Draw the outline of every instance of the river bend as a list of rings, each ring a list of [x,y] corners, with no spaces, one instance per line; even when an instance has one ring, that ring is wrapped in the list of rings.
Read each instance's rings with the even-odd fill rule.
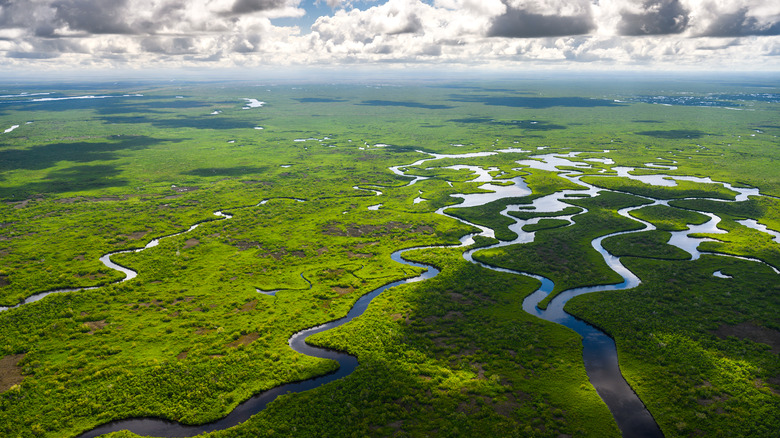
[[[642,281],[621,264],[619,258],[608,253],[601,244],[604,238],[654,229],[653,225],[629,215],[630,211],[650,205],[665,204],[669,201],[651,199],[652,204],[621,209],[617,213],[645,225],[641,230],[617,232],[593,239],[592,245],[604,258],[609,267],[622,276],[623,281],[617,284],[574,288],[562,292],[553,298],[545,310],[537,306],[555,287],[550,279],[536,274],[497,267],[474,260],[473,252],[483,249],[494,248],[533,241],[535,233],[522,231],[522,227],[547,217],[543,215],[529,220],[521,220],[508,215],[508,211],[528,210],[528,205],[509,205],[501,214],[516,221],[509,228],[517,234],[517,239],[497,243],[486,248],[468,249],[462,254],[464,258],[487,269],[536,278],[542,285],[524,300],[522,306],[525,311],[539,318],[566,326],[583,337],[583,360],[588,377],[612,413],[623,435],[627,437],[659,437],[663,435],[655,421],[621,374],[614,340],[601,330],[563,311],[568,299],[590,292],[631,289]],[[89,438],[120,430],[128,430],[136,434],[169,437],[187,437],[231,427],[241,423],[262,410],[280,395],[293,392],[303,392],[352,374],[358,364],[357,359],[349,354],[309,345],[306,341],[308,337],[340,326],[363,314],[372,300],[387,289],[404,284],[421,281],[435,277],[440,272],[435,267],[406,260],[402,255],[409,250],[443,247],[427,246],[396,251],[390,256],[395,262],[426,270],[418,276],[389,283],[360,297],[345,317],[295,333],[289,340],[290,347],[297,352],[315,357],[336,360],[340,366],[334,372],[302,381],[284,384],[260,393],[243,402],[224,418],[208,424],[191,425],[155,418],[141,418],[113,421],[81,434],[78,438]],[[590,164],[569,161],[575,153],[534,155],[531,160],[517,161],[522,165],[557,172],[563,177],[586,188],[582,190],[567,190],[535,199],[531,205],[531,211],[555,213],[568,206],[564,201],[566,195],[575,194],[593,196],[604,190],[581,181],[579,172],[572,170],[561,172],[558,167],[585,168]],[[477,175],[475,182],[483,182],[482,188],[492,192],[452,196],[463,198],[463,202],[455,207],[479,206],[503,198],[527,196],[530,191],[521,177],[512,179],[512,185],[493,185],[488,171],[477,167],[458,165],[450,168],[470,170]],[[668,243],[679,246],[697,258],[699,253],[696,248],[702,240],[688,237],[695,232],[713,233],[722,231],[717,229],[718,217],[709,213],[711,221],[678,234],[677,241]],[[408,186],[428,178],[411,174],[407,169],[436,159],[482,157],[506,151],[455,155],[430,154],[431,158],[421,159],[407,166],[390,167],[392,173],[411,178]],[[494,238],[494,230],[459,219],[446,213],[444,207],[435,212],[477,228],[479,232],[463,236],[458,245],[444,247],[467,247],[473,244],[475,235]],[[137,276],[136,272],[111,262],[110,255],[122,252],[137,252],[158,245],[160,237],[151,241],[144,248],[105,254],[100,260],[107,266],[126,273],[125,281]],[[675,180],[693,180],[697,182],[718,183],[707,179],[660,175],[661,185],[673,185]],[[52,290],[35,295],[16,306],[35,301],[53,293],[85,290],[94,288]],[[757,189],[740,189],[723,184],[728,188],[738,192],[737,200],[746,200],[748,195],[759,196]],[[369,191],[380,197],[382,191],[355,186],[356,190]],[[648,166],[672,170],[673,166],[653,165],[649,162]],[[548,216],[573,222],[572,216]],[[196,224],[185,231],[165,237],[171,237],[191,231],[200,224]],[[231,216],[218,211],[214,214],[228,220]],[[620,172],[621,176],[631,176],[624,167]]]

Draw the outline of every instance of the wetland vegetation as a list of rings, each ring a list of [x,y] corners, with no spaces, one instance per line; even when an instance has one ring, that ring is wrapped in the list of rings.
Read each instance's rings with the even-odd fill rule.
[[[610,267],[610,254],[642,282],[634,287],[575,296],[564,309],[614,338],[622,374],[666,436],[776,436],[780,422],[780,245],[769,231],[780,231],[779,102],[736,97],[780,92],[780,82],[764,88],[734,82],[570,80],[454,81],[446,85],[235,82],[200,83],[2,84],[0,106],[0,435],[12,437],[74,437],[114,420],[149,417],[189,424],[213,423],[264,390],[334,372],[338,363],[294,352],[287,343],[294,333],[346,316],[360,297],[389,283],[417,276],[426,269],[392,259],[393,252],[412,247],[403,258],[436,267],[438,276],[386,289],[354,321],[310,337],[307,343],[352,354],[360,363],[352,374],[305,392],[283,395],[246,421],[209,436],[620,436],[621,430],[588,376],[579,334],[523,311],[523,301],[540,287],[539,279],[509,272],[533,273],[555,283],[539,307],[553,306],[558,295],[578,287],[619,284],[627,278]],[[100,261],[109,252],[112,262],[139,273],[131,279]],[[693,243],[695,254],[676,245],[676,236]],[[24,300],[46,291],[59,291],[34,302]],[[112,436],[136,436],[123,430]]]

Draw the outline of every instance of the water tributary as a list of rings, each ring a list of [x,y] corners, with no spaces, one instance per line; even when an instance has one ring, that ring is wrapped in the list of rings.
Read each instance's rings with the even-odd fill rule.
[[[466,260],[491,270],[532,277],[540,281],[542,285],[524,300],[522,306],[526,312],[542,319],[566,326],[583,337],[583,360],[588,377],[612,413],[624,437],[654,437],[663,435],[652,416],[621,374],[614,340],[604,332],[564,311],[565,302],[576,296],[597,291],[622,290],[635,287],[642,281],[602,247],[602,241],[608,237],[654,229],[653,225],[630,216],[631,210],[657,204],[665,204],[669,201],[653,199],[651,204],[621,209],[618,214],[646,225],[642,230],[617,232],[594,239],[592,245],[603,257],[608,266],[624,278],[619,284],[573,288],[562,292],[552,299],[545,310],[537,306],[555,287],[550,279],[535,274],[496,267],[474,260],[473,253],[478,250],[531,242],[535,233],[522,231],[523,225],[535,223],[545,215],[524,221],[508,215],[509,211],[557,212],[571,205],[562,202],[568,194],[595,196],[601,189],[578,180],[580,173],[572,170],[561,172],[558,167],[585,168],[590,164],[568,160],[578,153],[537,155],[528,160],[518,161],[520,165],[559,172],[561,176],[584,187],[584,190],[566,190],[536,199],[530,204],[508,206],[501,214],[516,221],[510,228],[518,235],[514,240],[499,242],[486,248],[468,249],[462,254]],[[142,418],[113,421],[82,434],[80,438],[93,437],[113,431],[128,430],[140,435],[183,437],[227,428],[238,424],[264,409],[268,403],[285,393],[307,391],[351,374],[358,365],[357,358],[348,354],[313,346],[305,342],[309,336],[340,326],[363,314],[371,301],[385,290],[403,284],[434,278],[439,272],[435,267],[405,260],[402,253],[424,247],[400,250],[392,254],[392,260],[406,265],[426,269],[424,273],[412,278],[391,282],[360,297],[345,317],[294,334],[289,340],[290,347],[297,352],[311,356],[336,360],[340,367],[333,373],[279,386],[263,392],[242,403],[224,418],[208,424],[192,426],[155,418]],[[456,207],[479,206],[503,198],[524,196],[531,193],[521,177],[514,178],[511,185],[494,185],[488,170],[469,166],[453,166],[450,168],[472,170],[478,177],[477,182],[483,182],[482,188],[491,191],[484,193],[453,195],[465,201]],[[718,216],[707,213],[711,221],[674,234],[670,243],[688,251],[695,260],[700,254],[696,248],[703,239],[690,238],[691,233],[717,233]],[[428,178],[412,174],[407,169],[430,161],[445,158],[463,159],[491,155],[496,152],[456,155],[433,154],[410,165],[389,168],[393,173],[412,178],[408,186]],[[718,183],[708,179],[661,175],[635,177],[622,167],[620,175],[668,186],[674,184],[674,180],[694,180],[698,182]],[[461,237],[459,248],[473,245],[475,235],[495,237],[492,229],[470,223],[445,213],[445,207],[435,212],[476,227],[481,231]],[[100,258],[105,264],[126,274],[125,281],[137,276],[136,272],[110,262],[111,253]],[[758,196],[758,190],[737,188],[723,184],[737,193],[736,200],[746,200],[748,195]],[[48,294],[93,288],[53,290],[27,298],[23,304],[37,300]],[[160,239],[155,239],[141,249],[120,252],[140,251],[157,245]],[[572,217],[580,213],[564,216],[549,215],[573,223]],[[216,212],[222,218],[231,218],[227,214]],[[188,230],[168,237],[191,231],[197,224]],[[379,196],[381,192],[371,189]]]
[[[217,219],[213,219],[199,222],[189,227],[187,230],[153,239],[142,248],[117,251],[108,253],[103,255],[98,259],[107,267],[121,272],[126,276],[122,279],[116,283],[124,282],[134,278],[138,275],[136,271],[115,263],[110,259],[114,255],[126,253],[140,252],[158,245],[160,240],[188,233],[197,228],[202,224],[216,220],[230,219],[232,216],[221,211],[215,211],[214,215],[220,217]],[[94,290],[103,286],[93,286],[91,287],[69,288],[56,289],[40,292],[29,296],[20,302],[13,306],[0,306],[0,312],[20,307],[27,304],[38,301],[50,295],[54,294],[87,290]]]

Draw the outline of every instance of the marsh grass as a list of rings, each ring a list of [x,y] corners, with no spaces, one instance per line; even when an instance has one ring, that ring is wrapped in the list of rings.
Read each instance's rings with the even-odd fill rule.
[[[139,93],[144,97],[1,105],[0,124],[21,126],[0,138],[0,304],[11,305],[34,293],[62,287],[104,287],[57,295],[0,314],[0,356],[20,358],[21,384],[0,394],[0,436],[70,436],[114,419],[148,415],[195,424],[219,418],[253,394],[279,384],[328,373],[335,363],[296,354],[286,343],[293,332],[343,316],[359,296],[385,283],[416,275],[420,270],[391,262],[390,253],[403,247],[454,244],[472,228],[432,212],[442,207],[455,216],[494,229],[499,240],[513,239],[503,209],[560,190],[581,188],[555,173],[524,168],[515,163],[536,153],[582,151],[574,160],[593,165],[584,180],[606,188],[671,200],[672,207],[647,207],[631,212],[664,230],[616,237],[605,241],[644,282],[635,290],[580,296],[568,305],[576,315],[603,328],[617,340],[623,372],[668,436],[709,435],[774,436],[778,428],[778,356],[758,339],[718,336],[746,324],[777,332],[777,276],[761,264],[712,255],[690,262],[664,242],[665,233],[704,220],[691,210],[719,214],[724,231],[700,249],[760,258],[778,266],[778,244],[734,221],[747,217],[780,231],[778,200],[764,196],[737,203],[679,199],[697,195],[731,200],[733,194],[718,186],[687,183],[664,189],[599,175],[615,166],[643,167],[645,163],[677,163],[675,174],[705,176],[779,196],[776,105],[756,100],[749,111],[613,102],[625,94],[653,95],[656,85],[531,81],[435,86],[270,85],[259,87],[238,83],[106,84],[49,89],[62,95]],[[391,289],[374,301],[364,316],[312,341],[356,354],[361,364],[353,375],[305,393],[283,396],[246,423],[213,436],[297,435],[302,436],[432,435],[449,436],[615,436],[619,433],[606,407],[586,379],[576,335],[523,313],[521,299],[538,287],[534,280],[487,271],[462,260],[458,250],[439,249],[409,253],[410,257],[443,268],[436,279]],[[642,226],[615,213],[619,208],[647,204],[646,198],[605,191],[595,198],[570,198],[562,215],[577,214],[571,227],[550,219],[539,223],[535,243],[477,252],[476,257],[492,264],[538,273],[554,279],[557,292],[570,287],[620,281],[590,244],[594,237]],[[495,202],[479,208],[458,208],[452,194],[480,192],[470,172],[444,169],[454,163],[496,168],[499,181],[522,175],[533,195]],[[430,177],[413,185],[387,169],[426,158],[417,150],[447,154],[490,151],[513,147],[528,151],[429,162],[409,172]],[[181,232],[202,221],[193,232],[166,239],[146,251],[115,256],[113,260],[140,272],[132,281],[116,283],[122,276],[97,261],[107,252],[142,247],[153,238]],[[766,90],[734,85],[674,82],[662,86],[699,93]],[[244,97],[267,101],[264,107],[244,110]],[[231,220],[214,220],[217,209],[233,215]],[[528,219],[539,214],[518,210],[510,215]],[[616,164],[583,161],[608,157]],[[716,269],[734,278],[713,278]],[[279,289],[274,297],[255,291]],[[478,246],[497,242],[479,237]],[[383,191],[381,196],[354,186]],[[637,173],[667,172],[648,168]]]

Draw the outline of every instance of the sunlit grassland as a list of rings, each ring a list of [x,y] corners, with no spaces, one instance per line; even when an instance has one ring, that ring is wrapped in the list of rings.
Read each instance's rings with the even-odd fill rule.
[[[619,257],[630,256],[665,259],[672,260],[686,260],[691,258],[690,254],[680,248],[667,244],[671,236],[669,232],[654,230],[611,237],[606,239],[602,242],[604,248],[611,254]]]
[[[755,219],[760,223],[764,224],[775,230],[780,229],[780,199],[769,197],[751,197],[748,201],[729,203],[725,203],[708,200],[680,200],[671,202],[670,205],[689,209],[695,209],[700,211],[716,213],[721,216],[743,219],[747,218],[751,219]]]
[[[541,219],[535,224],[528,224],[522,227],[523,231],[529,232],[533,232],[545,229],[549,229],[556,228],[569,225],[570,223],[569,221],[561,219]]]
[[[571,199],[566,201],[577,206],[588,208],[588,212],[573,216],[573,226],[538,231],[533,242],[526,244],[479,251],[474,254],[475,259],[493,265],[526,272],[536,273],[555,280],[555,286],[551,294],[540,303],[540,307],[545,307],[556,294],[572,287],[619,283],[623,278],[608,267],[599,253],[589,244],[594,238],[618,231],[641,229],[643,225],[620,216],[614,211],[621,208],[649,203],[646,199],[615,192],[603,192],[595,198]]]
[[[667,231],[682,231],[688,229],[687,224],[698,225],[703,224],[711,219],[707,216],[697,212],[663,205],[653,205],[638,209],[629,212],[630,215],[637,218],[652,223],[658,230]]]
[[[434,279],[389,290],[374,301],[366,314],[353,323],[314,338],[312,343],[348,351],[362,359],[354,378],[334,383],[302,395],[300,404],[286,398],[226,436],[261,433],[270,429],[281,434],[299,433],[314,436],[324,434],[351,435],[393,434],[400,430],[409,435],[434,434],[474,436],[489,433],[503,436],[537,434],[560,434],[610,436],[618,434],[606,410],[596,400],[597,394],[586,381],[579,357],[580,349],[577,337],[559,327],[535,319],[520,310],[521,299],[536,288],[535,281],[489,271],[465,262],[456,249],[407,253],[409,258],[442,267],[442,274]],[[322,405],[332,406],[333,410],[321,410]]]
[[[660,187],[637,181],[626,178],[610,177],[584,176],[581,181],[600,187],[612,190],[632,193],[637,195],[650,197],[658,199],[672,199],[701,197],[731,200],[733,200],[736,193],[720,185],[699,183],[687,181],[678,181],[676,186],[672,187]]]
[[[780,223],[778,213],[780,209],[780,202],[777,198],[761,197],[752,197],[747,201],[732,203],[721,203],[716,201],[702,200],[687,200],[673,201],[670,205],[685,208],[695,208],[701,211],[712,212],[719,215],[723,219],[718,226],[721,230],[727,231],[727,234],[707,235],[702,237],[712,237],[714,241],[703,242],[701,246],[702,250],[741,256],[756,257],[775,267],[780,267],[780,253],[777,248],[777,244],[770,235],[747,227],[735,221],[739,219],[754,219],[758,222],[767,225],[772,229],[776,229]]]
[[[500,214],[508,205],[529,204],[536,198],[554,193],[561,190],[579,190],[585,188],[561,177],[552,172],[538,169],[528,169],[523,178],[532,193],[528,196],[520,198],[508,198],[500,199],[479,207],[453,208],[447,209],[446,213],[465,220],[471,223],[488,227],[495,231],[495,237],[501,240],[512,240],[518,236],[507,227],[515,223],[514,219]],[[513,216],[516,212],[510,212]]]
[[[644,401],[668,435],[688,435],[698,430],[714,435],[771,436],[778,427],[777,411],[780,401],[776,390],[768,382],[777,382],[780,369],[777,353],[764,344],[723,334],[719,329],[746,323],[755,328],[754,333],[761,333],[761,326],[777,330],[778,283],[772,271],[753,262],[704,255],[700,260],[684,262],[623,258],[624,264],[642,278],[643,284],[633,290],[580,296],[572,300],[568,307],[576,316],[597,322],[616,338],[624,376]],[[717,269],[735,278],[723,279],[712,276]]]
[[[759,263],[706,255],[695,262],[667,243],[668,233],[708,220],[694,210],[718,214],[724,232],[699,249],[755,257],[780,267],[780,250],[771,237],[735,222],[746,217],[780,231],[780,201],[765,197],[735,203],[680,199],[691,196],[734,199],[722,186],[682,182],[676,187],[654,187],[610,176],[612,167],[676,163],[678,170],[638,169],[636,173],[708,176],[717,181],[758,187],[762,194],[779,196],[777,104],[748,100],[740,110],[631,103],[628,96],[658,93],[659,84],[536,81],[438,85],[277,85],[260,82],[92,85],[88,88],[4,87],[16,91],[52,91],[54,96],[113,95],[106,99],[0,104],[0,304],[12,305],[31,294],[57,288],[108,285],[100,289],[57,295],[0,314],[0,357],[22,353],[20,385],[0,389],[0,436],[70,436],[113,419],[150,415],[194,424],[221,418],[240,402],[263,389],[329,372],[336,364],[294,353],[286,342],[293,332],[343,316],[359,296],[381,285],[420,273],[389,259],[394,250],[425,245],[453,245],[472,228],[433,212],[447,206],[446,213],[493,229],[498,239],[510,240],[512,219],[498,214],[511,204],[526,204],[544,194],[582,188],[551,172],[524,168],[515,162],[539,153],[582,151],[574,160],[610,157],[616,164],[592,163],[584,182],[639,195],[605,192],[594,198],[570,198],[564,214],[575,214],[573,225],[547,218],[525,231],[536,230],[535,242],[475,253],[480,261],[547,276],[557,284],[553,294],[572,287],[620,282],[589,242],[611,232],[642,229],[641,224],[616,214],[617,209],[649,203],[644,196],[676,200],[630,212],[661,230],[614,237],[603,243],[643,280],[638,289],[577,297],[569,306],[576,315],[606,330],[618,343],[622,371],[668,436],[709,435],[773,436],[778,427],[779,355],[759,340],[717,335],[719,328],[747,324],[777,333],[777,275]],[[214,436],[296,435],[301,436],[433,435],[450,436],[613,436],[620,433],[584,373],[579,339],[572,332],[523,313],[521,300],[538,286],[529,278],[493,272],[464,262],[456,249],[414,251],[407,256],[443,269],[438,278],[385,291],[356,321],[318,336],[312,342],[356,354],[361,364],[353,375],[306,393],[284,396],[246,423]],[[458,164],[498,168],[503,180],[522,175],[533,195],[498,201],[479,208],[459,208],[452,194],[480,192],[470,172],[443,168]],[[507,148],[527,150],[466,159],[443,159],[408,168],[410,174],[430,177],[413,185],[387,170],[431,156],[416,151],[456,154]],[[141,252],[116,255],[112,260],[140,272],[132,281],[109,285],[123,277],[97,260],[108,252],[142,247],[154,238],[184,231],[197,222],[200,227]],[[662,89],[701,93],[767,92],[737,84],[664,83]],[[263,107],[244,109],[246,97],[266,102]],[[538,216],[521,210],[510,214],[521,219]],[[233,216],[230,220],[213,216],[217,209]],[[713,278],[716,269],[735,278]],[[255,290],[279,290],[272,297]]]

